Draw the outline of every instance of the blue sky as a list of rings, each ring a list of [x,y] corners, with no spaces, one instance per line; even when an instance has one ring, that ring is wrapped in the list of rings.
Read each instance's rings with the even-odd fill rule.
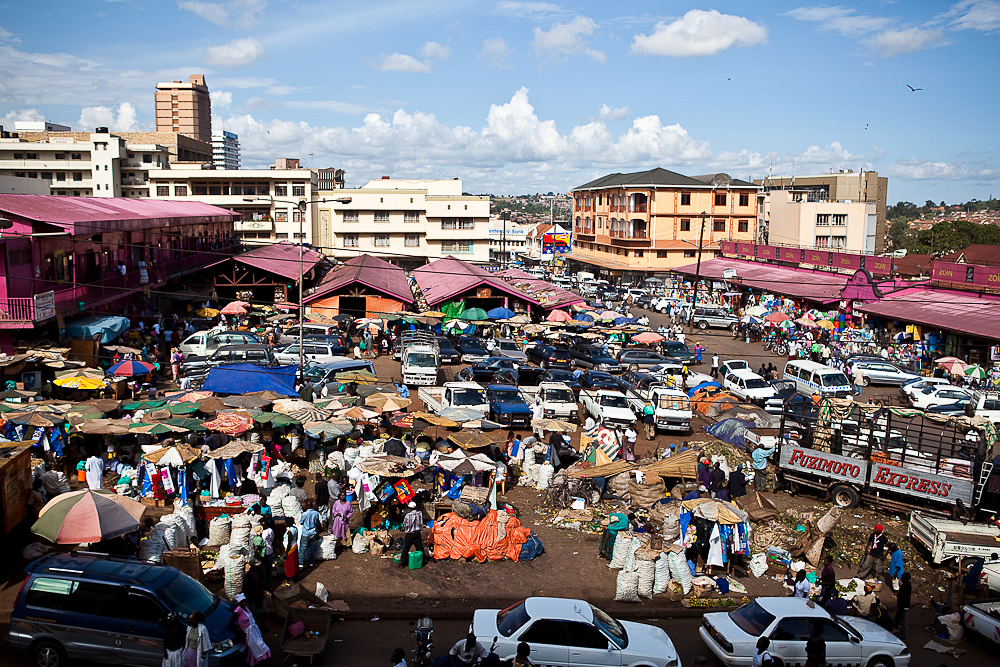
[[[213,127],[239,133],[245,166],[261,166],[280,156],[301,158],[306,164],[346,168],[348,187],[378,176],[463,178],[467,191],[501,193],[563,191],[606,173],[659,166],[689,174],[723,171],[739,178],[827,172],[831,169],[875,169],[889,177],[889,201],[956,201],[1000,195],[1000,146],[997,123],[1000,92],[1000,0],[857,2],[852,4],[639,2],[628,0],[574,3],[455,0],[300,1],[296,0],[57,0],[48,3],[0,2],[0,123],[12,128],[15,118],[43,118],[85,130],[103,124],[122,130],[152,129],[154,84],[204,72],[213,98]]]

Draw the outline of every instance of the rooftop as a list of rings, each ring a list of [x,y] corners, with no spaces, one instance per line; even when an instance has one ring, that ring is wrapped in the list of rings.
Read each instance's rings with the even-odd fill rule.
[[[841,292],[847,283],[850,276],[843,274],[792,268],[754,262],[723,258],[718,258],[701,262],[700,271],[702,279],[722,280],[724,270],[734,269],[742,284],[767,292],[779,292],[787,296],[821,302],[827,302],[840,299]],[[692,276],[697,272],[696,263],[671,270]]]
[[[732,178],[726,174],[722,173],[690,177],[658,167],[647,171],[626,174],[616,173],[607,175],[573,189],[573,191],[608,188],[626,188],[659,187],[667,186],[697,188],[716,187],[742,187],[755,188],[758,187],[748,182]]]
[[[993,340],[1000,340],[1000,328],[996,327],[1000,319],[1000,297],[964,291],[936,289],[927,287],[914,287],[900,290],[887,295],[877,302],[859,307],[861,311],[888,319],[915,323],[939,329],[957,332]]]
[[[267,271],[293,281],[298,279],[300,273],[299,260],[299,246],[286,241],[282,241],[274,244],[262,245],[243,254],[214,263],[208,266],[215,266],[230,259],[257,268]],[[306,274],[325,259],[325,255],[305,247],[302,252],[302,274]]]
[[[453,257],[445,257],[418,268],[412,272],[427,303],[432,306],[461,295],[481,285],[493,287],[506,294],[537,305],[538,301],[510,285],[501,278],[478,267]]]
[[[996,265],[1000,264],[1000,245],[973,244],[962,250],[944,255],[938,258],[943,261],[983,265]]]
[[[403,269],[377,257],[369,255],[361,255],[351,259],[328,272],[317,286],[314,292],[304,299],[306,303],[314,302],[322,297],[341,290],[346,287],[357,283],[405,303],[412,303],[414,299]]]

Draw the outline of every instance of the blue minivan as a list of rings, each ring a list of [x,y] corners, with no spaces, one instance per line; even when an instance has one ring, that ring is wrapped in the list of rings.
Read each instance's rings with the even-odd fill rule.
[[[43,556],[29,565],[12,614],[8,642],[14,648],[28,652],[36,667],[62,667],[83,660],[112,664],[157,667],[162,664],[164,620],[171,611],[184,618],[196,611],[203,613],[213,648],[208,657],[211,667],[245,663],[245,644],[228,625],[235,607],[209,591],[201,584],[175,568],[134,559],[82,552]]]

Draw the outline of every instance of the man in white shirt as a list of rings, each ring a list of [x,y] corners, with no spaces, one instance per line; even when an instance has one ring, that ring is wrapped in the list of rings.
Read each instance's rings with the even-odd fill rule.
[[[160,334],[160,325],[158,322],[153,324],[151,331],[154,336],[159,336]]]
[[[631,424],[624,433],[624,441],[622,451],[622,458],[626,461],[635,461],[634,449],[637,438],[637,433]]]
[[[476,635],[470,632],[466,639],[458,642],[450,649],[449,654],[451,658],[452,667],[469,667],[475,662],[477,658],[483,658],[487,657],[488,653],[484,647],[477,641]]]
[[[716,378],[718,377],[719,369],[719,358],[718,354],[713,354],[711,362],[711,377]]]
[[[98,490],[102,488],[102,479],[104,471],[104,465],[102,459],[95,454],[86,459],[85,470],[88,488],[92,490]]]

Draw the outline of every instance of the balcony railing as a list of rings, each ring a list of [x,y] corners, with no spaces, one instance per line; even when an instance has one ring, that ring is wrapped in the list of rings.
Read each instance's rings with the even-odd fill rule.
[[[645,230],[635,230],[630,233],[627,231],[622,231],[621,230],[608,232],[611,238],[631,239],[638,240],[646,240],[647,235]]]
[[[30,322],[34,320],[34,310],[33,299],[29,297],[11,297],[0,301],[0,322]]]
[[[647,206],[646,202],[641,204],[634,204],[631,208],[631,212],[636,212],[643,213],[647,212]]]

